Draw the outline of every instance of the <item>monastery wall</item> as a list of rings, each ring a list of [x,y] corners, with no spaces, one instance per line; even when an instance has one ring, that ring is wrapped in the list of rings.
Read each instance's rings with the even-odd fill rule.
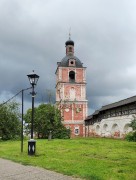
[[[99,122],[92,124],[94,125],[88,125],[90,126],[86,127],[86,136],[95,136],[108,137],[123,138],[128,132],[132,131],[132,129],[129,125],[133,118],[133,115],[125,115],[123,116],[113,117],[105,119],[103,119]]]

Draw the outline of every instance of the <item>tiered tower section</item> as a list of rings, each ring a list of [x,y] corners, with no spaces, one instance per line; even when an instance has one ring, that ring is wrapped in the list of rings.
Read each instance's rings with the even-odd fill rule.
[[[66,56],[61,60],[62,61],[57,63],[56,78],[56,103],[58,107],[61,111],[61,114],[63,118],[63,123],[66,127],[71,129],[71,137],[80,136],[84,136],[84,121],[87,116],[87,109],[88,109],[86,97],[86,69],[81,62],[75,55],[74,57],[74,43],[75,42],[70,39],[65,43],[66,47]]]

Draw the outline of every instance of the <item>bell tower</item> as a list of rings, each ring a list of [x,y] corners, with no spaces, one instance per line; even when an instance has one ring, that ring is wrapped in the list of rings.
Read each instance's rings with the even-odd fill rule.
[[[87,116],[88,104],[86,97],[86,67],[83,67],[83,63],[75,56],[74,55],[74,41],[72,41],[69,37],[69,40],[65,42],[66,51],[66,55],[61,61],[57,63],[56,78],[56,104],[61,111],[61,114],[63,118],[63,123],[66,127],[71,129],[71,137],[79,136],[83,137],[85,133],[84,130],[84,121]]]

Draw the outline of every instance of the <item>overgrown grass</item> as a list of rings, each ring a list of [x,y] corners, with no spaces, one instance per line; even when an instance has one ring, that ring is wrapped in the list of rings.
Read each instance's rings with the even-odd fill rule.
[[[42,167],[48,169],[68,175],[75,176],[73,177],[78,177],[89,180],[136,180],[136,143],[119,140],[110,139],[102,138],[103,139],[95,138],[83,138],[81,139],[59,140],[54,140],[50,141],[46,140],[37,140],[36,147],[37,148],[35,156],[27,156],[27,148],[28,144],[26,140],[24,143],[24,152],[20,154],[20,141],[12,141],[0,142],[0,157],[12,160],[26,165],[30,165]]]

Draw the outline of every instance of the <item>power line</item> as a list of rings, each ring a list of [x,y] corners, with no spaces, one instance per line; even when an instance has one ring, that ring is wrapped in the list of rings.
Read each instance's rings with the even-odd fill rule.
[[[17,96],[17,95],[21,93],[22,90],[20,91],[12,97],[6,101],[4,103],[0,104],[0,107],[7,103]]]
[[[23,89],[17,93],[12,97],[6,101],[1,104],[0,103],[0,107],[4,105],[13,99],[21,93],[21,92],[32,88],[33,87],[28,87],[30,88]]]

